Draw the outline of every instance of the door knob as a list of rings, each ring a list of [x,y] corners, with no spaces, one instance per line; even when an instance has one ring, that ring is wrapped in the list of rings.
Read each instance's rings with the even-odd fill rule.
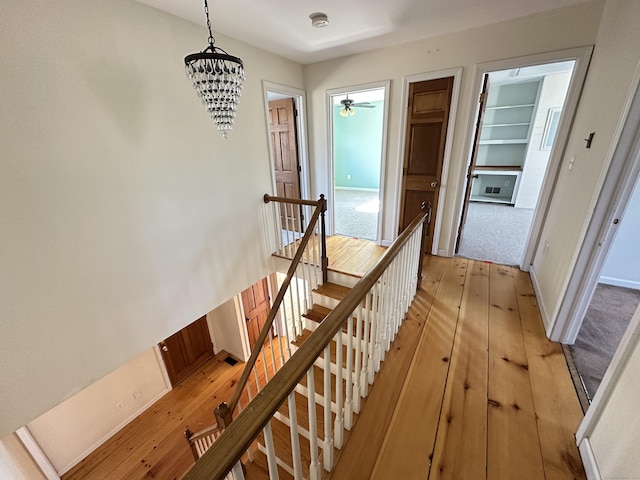
[[[161,347],[162,351],[166,352],[168,351],[168,347],[165,345],[164,345]]]
[[[430,184],[430,185],[432,188],[436,188],[438,186],[438,182],[436,181],[432,181]]]

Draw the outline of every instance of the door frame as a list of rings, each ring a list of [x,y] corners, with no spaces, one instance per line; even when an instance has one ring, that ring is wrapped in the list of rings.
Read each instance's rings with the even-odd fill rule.
[[[542,229],[555,186],[561,161],[565,153],[569,135],[583,87],[594,46],[586,46],[482,63],[478,64],[476,68],[472,100],[475,112],[469,118],[463,155],[466,161],[459,180],[461,186],[465,186],[465,179],[472,149],[475,126],[477,120],[478,110],[476,100],[480,94],[484,75],[491,72],[564,61],[576,61],[563,108],[563,111],[553,146],[551,150],[546,171],[535,210],[520,266],[521,270],[528,271],[538,246]],[[457,222],[452,226],[448,251],[453,253],[455,246],[455,240],[464,200],[464,188],[461,188],[458,195]]]
[[[377,223],[377,232],[375,241],[378,245],[382,244],[382,235],[383,219],[385,210],[384,205],[384,200],[386,175],[388,128],[390,90],[391,80],[383,80],[385,81],[374,82],[332,89],[327,89],[325,93],[327,112],[327,138],[328,140],[327,151],[329,155],[329,163],[328,192],[332,192],[328,197],[328,205],[327,212],[328,216],[327,229],[327,235],[333,235],[335,231],[335,207],[333,195],[335,185],[334,178],[333,123],[333,108],[331,96],[385,88],[381,153],[380,178],[378,198],[379,198],[379,209]]]
[[[613,152],[588,226],[582,244],[578,249],[575,265],[570,277],[554,323],[549,334],[550,339],[564,343],[573,344],[582,325],[583,319],[591,300],[608,253],[617,232],[619,223],[613,224],[616,219],[622,219],[636,183],[640,183],[640,69],[637,69],[630,92],[623,110],[625,117],[619,124],[613,141],[617,143]]]
[[[307,120],[306,97],[306,92],[301,89],[263,80],[262,83],[266,125],[266,132],[269,150],[269,167],[271,174],[273,195],[277,194],[275,174],[273,166],[274,160],[272,157],[273,147],[269,130],[269,101],[268,96],[270,92],[293,98],[295,108],[297,112],[296,121],[296,128],[298,159],[301,168],[300,175],[300,194],[302,199],[311,199],[310,178],[310,171],[308,149]]]
[[[439,193],[439,206],[436,212],[431,253],[435,255],[452,256],[449,250],[439,250],[440,235],[442,228],[446,194],[453,144],[453,139],[457,114],[463,67],[454,68],[405,76],[403,78],[403,86],[401,102],[402,108],[399,135],[398,165],[396,171],[396,193],[393,208],[393,239],[397,236],[400,225],[400,213],[402,190],[402,172],[404,164],[404,155],[406,144],[406,134],[410,84],[443,78],[453,77],[452,95],[449,109],[449,113]]]

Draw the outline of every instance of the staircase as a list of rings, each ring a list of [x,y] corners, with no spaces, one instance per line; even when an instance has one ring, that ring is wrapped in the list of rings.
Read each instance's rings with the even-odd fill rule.
[[[321,218],[317,211],[311,217],[307,231],[295,233],[301,240],[294,255],[290,244],[281,246],[292,258],[290,267],[250,359],[229,405],[222,403],[216,411],[220,435],[203,454],[195,455],[197,462],[184,478],[188,480],[202,478],[252,479],[283,478],[319,480],[328,476],[356,421],[369,391],[416,292],[421,268],[424,226],[429,219],[429,211],[419,215],[369,271],[361,278],[326,269],[327,261],[313,261],[324,254],[324,228],[317,228],[314,219]],[[277,326],[279,338],[286,337],[286,348],[281,349],[282,358],[279,363],[274,356],[269,368],[264,346],[266,339],[273,345],[273,325]],[[289,225],[303,225],[301,220],[287,220],[287,214],[295,215],[297,209],[279,206],[273,218]],[[264,371],[257,372],[255,361],[262,354]],[[259,392],[251,391],[248,380],[253,374]],[[243,407],[239,402],[244,393],[248,395],[249,403]],[[260,385],[259,377],[263,373],[267,385]],[[277,227],[275,237],[284,238]],[[323,283],[312,279],[323,278]],[[321,275],[314,271],[322,268]]]

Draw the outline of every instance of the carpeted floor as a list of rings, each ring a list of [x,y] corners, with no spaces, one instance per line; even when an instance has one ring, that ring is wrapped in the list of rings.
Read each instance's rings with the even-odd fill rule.
[[[590,399],[592,399],[630,322],[636,309],[640,303],[640,290],[619,287],[602,284],[598,284],[579,333],[575,344],[569,347],[578,372],[581,377]]]
[[[523,254],[533,215],[534,210],[517,208],[507,205],[477,202],[470,202],[466,223],[458,255],[463,257],[508,265],[519,265]]]
[[[372,240],[376,240],[377,236],[377,229],[379,205],[378,194],[378,190],[362,190],[336,189],[334,196],[335,228],[335,234],[358,238]]]

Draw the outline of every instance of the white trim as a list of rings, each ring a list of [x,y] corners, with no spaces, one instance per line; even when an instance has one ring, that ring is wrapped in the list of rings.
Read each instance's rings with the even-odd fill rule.
[[[335,208],[333,191],[335,187],[334,182],[334,163],[333,140],[333,106],[331,97],[337,95],[355,93],[370,90],[384,89],[384,105],[381,150],[381,159],[379,177],[379,187],[378,191],[379,205],[379,210],[377,218],[376,244],[382,245],[382,235],[383,221],[385,210],[384,205],[386,174],[388,134],[389,104],[390,90],[391,80],[383,80],[385,81],[374,82],[333,89],[329,89],[325,92],[327,112],[327,139],[328,143],[327,148],[329,162],[328,193],[328,210],[327,208],[328,219],[326,227],[328,236],[335,234]]]
[[[168,391],[173,388],[166,367],[160,348],[157,343],[153,348],[158,366],[162,376],[165,387]]]
[[[626,208],[640,173],[640,92],[638,86],[640,82],[640,63],[639,63],[624,107],[608,153],[599,194],[595,189],[593,199],[597,198],[592,214],[581,245],[577,247],[573,271],[569,274],[562,299],[552,328],[548,333],[549,339],[568,344],[574,343],[596,286],[619,224],[614,224],[614,219],[622,219]]]
[[[53,465],[29,430],[27,426],[21,427],[15,432],[18,438],[34,461],[45,477],[49,480],[60,480],[60,476]]]
[[[539,239],[555,184],[577,106],[584,83],[593,48],[591,46],[570,49],[482,63],[477,65],[472,100],[475,103],[481,90],[483,78],[485,73],[522,67],[572,60],[576,61],[563,108],[563,112],[556,136],[555,144],[551,151],[545,176],[520,265],[522,271],[528,271],[538,245]],[[458,181],[462,187],[458,193],[458,208],[455,222],[451,225],[449,249],[452,253],[454,249],[464,201],[467,169],[471,154],[478,109],[475,107],[475,114],[470,115],[466,132],[465,147],[463,157],[467,159],[465,166],[461,171]]]
[[[142,413],[166,394],[171,389],[165,389],[142,406],[102,437],[91,445],[75,458],[72,460],[58,472],[61,476],[65,474],[90,454],[113,436]]]
[[[640,308],[638,308],[635,313],[626,332],[622,339],[620,344],[617,349],[589,408],[576,433],[576,437],[579,444],[583,441],[591,436],[595,427],[599,421],[631,357],[636,349],[640,348]]]
[[[549,315],[548,310],[544,302],[544,298],[541,292],[540,286],[537,277],[534,266],[532,264],[529,273],[536,298],[543,323],[547,332],[551,321],[551,317]]]
[[[439,243],[442,226],[451,159],[451,155],[460,93],[461,80],[463,67],[405,76],[403,82],[402,105],[399,137],[398,166],[396,172],[396,187],[395,205],[392,205],[393,219],[392,239],[395,239],[398,233],[400,222],[399,214],[402,191],[402,171],[404,164],[404,155],[406,144],[406,135],[409,92],[410,84],[414,83],[442,78],[453,77],[452,95],[450,103],[444,154],[440,182],[440,190],[438,194],[439,203],[435,213],[435,220],[431,254],[440,254]],[[444,255],[449,257],[453,255],[453,249],[447,248]]]
[[[604,284],[626,288],[640,290],[640,282],[636,281],[604,276],[601,276],[598,281]]]
[[[348,190],[359,191],[372,192],[376,192],[380,189],[373,188],[355,187],[348,187],[334,186],[334,190]]]
[[[237,352],[228,352],[242,360],[243,362],[247,362],[251,355],[251,350],[245,318],[244,309],[240,292],[237,295],[233,297],[235,309],[236,309],[236,316],[238,323],[239,331],[241,334],[241,341],[242,351],[239,356]]]
[[[269,123],[268,92],[272,92],[289,96],[294,99],[295,106],[298,113],[296,120],[298,147],[298,155],[301,168],[300,179],[301,198],[306,199],[310,199],[311,194],[310,181],[310,171],[308,147],[307,121],[306,100],[306,93],[304,90],[263,80],[263,92],[266,122],[266,133],[268,138],[269,150],[269,168],[271,172],[272,180],[272,187],[274,194],[277,193],[273,166],[271,138],[269,134]]]
[[[579,449],[582,459],[585,470],[586,475],[588,480],[603,480],[599,470],[595,456],[590,443],[589,439],[586,439],[579,444]]]

